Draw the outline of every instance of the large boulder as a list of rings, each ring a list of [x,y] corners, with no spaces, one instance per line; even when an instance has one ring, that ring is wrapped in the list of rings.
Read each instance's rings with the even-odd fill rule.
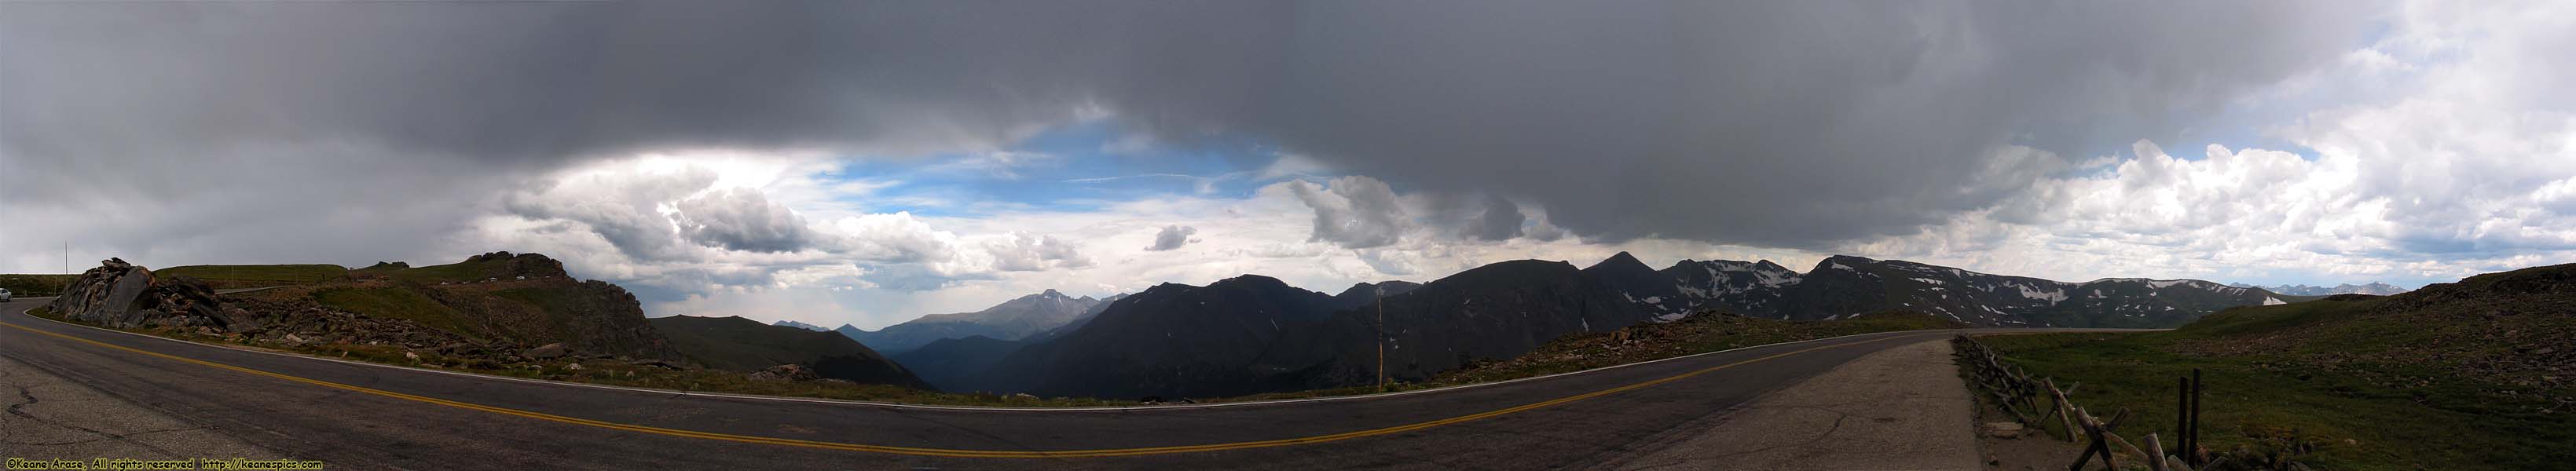
[[[73,320],[116,328],[157,327],[205,327],[229,331],[238,331],[256,324],[243,310],[227,308],[206,283],[189,277],[158,278],[147,268],[113,258],[101,262],[101,266],[88,270],[66,287],[63,294],[48,306],[51,310]]]

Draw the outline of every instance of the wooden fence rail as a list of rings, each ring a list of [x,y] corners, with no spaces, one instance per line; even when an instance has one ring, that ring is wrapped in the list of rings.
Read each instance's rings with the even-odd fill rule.
[[[1969,370],[1975,383],[1972,387],[1985,393],[2003,410],[2029,428],[2045,430],[2044,424],[2056,424],[2067,440],[2086,443],[2085,452],[2067,469],[2081,471],[2085,465],[2098,459],[2106,469],[2121,469],[2114,459],[2114,450],[2143,461],[2146,468],[2153,471],[2191,471],[2195,469],[2184,456],[2199,454],[2198,446],[2187,432],[2175,436],[2175,449],[2167,450],[2161,438],[2152,433],[2145,435],[2142,449],[2113,431],[2132,414],[2124,407],[2106,420],[2068,399],[2082,384],[2070,384],[2062,388],[2049,378],[2033,378],[2028,372],[2003,362],[1991,348],[1965,335],[1959,335],[1953,341],[1960,365]],[[2197,419],[2196,381],[2185,380],[2186,388],[2178,416],[2186,428]],[[2225,469],[2226,461],[2222,458],[2199,464],[2198,469]],[[2305,470],[2306,466],[2293,464],[2290,469]]]

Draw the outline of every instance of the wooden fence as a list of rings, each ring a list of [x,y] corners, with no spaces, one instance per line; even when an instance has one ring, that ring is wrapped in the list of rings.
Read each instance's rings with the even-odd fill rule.
[[[2202,460],[2201,447],[2192,443],[2196,430],[2190,430],[2197,421],[2199,389],[2196,376],[2182,380],[2177,417],[2185,433],[2178,434],[2174,449],[2168,450],[2156,434],[2145,434],[2142,448],[2113,432],[2132,414],[2127,408],[2118,409],[2107,420],[2068,400],[2082,385],[2073,383],[2060,388],[2051,378],[2034,378],[2022,369],[2003,363],[1991,348],[1965,335],[1959,335],[1953,341],[1960,365],[1968,369],[1975,384],[1971,386],[2028,428],[2041,431],[2054,424],[2067,440],[2086,443],[2085,452],[2067,469],[2081,471],[2087,463],[2098,460],[2107,469],[2121,469],[2114,459],[2114,450],[2123,452],[2133,460],[2143,460],[2146,468],[2155,471],[2182,471],[2228,469],[2227,459]],[[2307,470],[2307,466],[2291,463],[2283,469]],[[2201,463],[2196,469],[2188,463]]]

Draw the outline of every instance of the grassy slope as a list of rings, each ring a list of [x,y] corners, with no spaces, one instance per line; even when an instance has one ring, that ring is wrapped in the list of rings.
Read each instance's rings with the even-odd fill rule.
[[[0,289],[6,289],[18,297],[53,296],[59,295],[64,287],[76,279],[79,275],[45,274],[0,274]]]
[[[783,364],[802,364],[813,368],[824,377],[845,379],[867,383],[890,384],[928,389],[914,374],[854,340],[835,332],[820,332],[791,327],[774,326],[739,317],[712,318],[708,317],[672,316],[647,320],[683,354],[711,368],[752,371]]]
[[[426,352],[411,352],[422,356],[417,362],[405,356],[406,350],[396,345],[322,344],[287,346],[250,344],[183,331],[140,328],[128,331],[209,344],[221,344],[394,365],[413,366],[488,375],[674,390],[929,404],[1028,407],[1077,407],[1135,405],[1133,401],[1110,401],[1087,398],[1023,398],[1004,395],[945,393],[880,384],[838,384],[822,382],[755,381],[738,371],[703,369],[677,371],[611,361],[579,360],[536,361],[507,365],[486,360],[448,357]],[[27,314],[57,321],[71,321],[38,308]]]
[[[2319,446],[2308,462],[2322,469],[2544,469],[2576,460],[2576,413],[2576,389],[2550,365],[2530,361],[2541,345],[2566,342],[2576,321],[2553,296],[2466,296],[2451,299],[2330,300],[2227,310],[2175,331],[2138,334],[2067,334],[1992,336],[1982,339],[2033,373],[2085,384],[2076,401],[2101,412],[2126,407],[2140,413],[2123,429],[2171,435],[2176,378],[2201,368],[2209,391],[2203,413],[2204,440],[2214,452],[2293,438]]]
[[[836,333],[807,331],[795,332],[737,317],[720,318],[674,316],[648,319],[685,354],[711,368],[752,371],[780,364],[806,363],[823,356],[867,354],[863,346]]]
[[[379,286],[361,287],[327,287],[310,293],[311,298],[324,305],[371,317],[408,320],[421,325],[479,340],[489,340],[489,336],[478,329],[467,327],[468,320],[459,313],[412,289]]]
[[[157,277],[188,276],[203,280],[213,287],[221,289],[316,284],[348,278],[349,269],[337,265],[319,264],[287,264],[283,265],[197,265],[170,267],[152,270]]]

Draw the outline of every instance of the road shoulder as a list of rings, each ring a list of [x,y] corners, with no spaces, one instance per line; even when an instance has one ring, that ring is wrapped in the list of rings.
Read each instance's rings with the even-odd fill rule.
[[[7,356],[0,356],[0,402],[6,413],[0,413],[0,451],[0,458],[89,461],[97,458],[149,460],[210,459],[274,459],[280,454],[225,435],[219,432],[107,394]]]
[[[1765,395],[1721,417],[1711,429],[1618,465],[1618,469],[1646,470],[1687,469],[1848,470],[1979,470],[1977,441],[1973,435],[1974,407],[1963,382],[1957,377],[1948,341],[1935,339],[1900,346],[1862,357],[1805,381]]]

